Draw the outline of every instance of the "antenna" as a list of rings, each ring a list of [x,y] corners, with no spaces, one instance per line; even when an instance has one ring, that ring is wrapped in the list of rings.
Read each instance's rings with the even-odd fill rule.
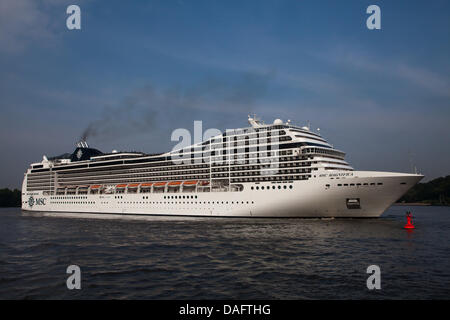
[[[413,173],[417,174],[417,168],[415,164],[414,163],[413,157],[414,155],[409,149],[408,153],[409,161],[410,165],[411,173]]]

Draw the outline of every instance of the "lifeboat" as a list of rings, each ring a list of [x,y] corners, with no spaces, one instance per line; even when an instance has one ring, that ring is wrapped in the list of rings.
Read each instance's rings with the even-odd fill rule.
[[[128,188],[136,188],[141,184],[137,183],[132,183],[134,184],[128,184]]]
[[[198,181],[199,180],[193,180],[189,181],[185,181],[183,184],[183,186],[193,186],[197,185]]]
[[[209,181],[200,181],[200,185],[202,186],[209,185]]]
[[[141,186],[141,188],[148,188],[152,186],[154,184],[152,183],[142,183]]]
[[[127,184],[120,184],[116,185],[116,188],[123,188],[127,187]]]
[[[166,182],[156,182],[158,183],[154,183],[154,187],[163,187],[168,183]]]
[[[171,181],[173,182],[170,182],[169,181],[168,186],[173,187],[180,186],[181,184],[181,182],[179,181]]]
[[[94,189],[98,189],[102,186],[100,185],[93,185],[89,188]]]

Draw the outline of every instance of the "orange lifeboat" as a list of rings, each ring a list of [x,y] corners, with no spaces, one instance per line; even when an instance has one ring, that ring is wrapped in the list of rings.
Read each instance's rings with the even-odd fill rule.
[[[142,183],[141,186],[142,188],[146,187],[150,187],[154,184],[152,183]]]
[[[91,189],[97,189],[101,187],[101,185],[93,185],[92,184]]]
[[[127,187],[127,184],[120,184],[116,185],[116,188],[123,188]]]
[[[141,184],[137,183],[132,183],[134,184],[128,184],[128,187],[131,188],[135,188],[139,186]]]
[[[179,181],[171,181],[173,182],[169,182],[168,185],[171,186],[177,186],[181,185],[181,182]]]
[[[195,186],[198,182],[198,180],[192,180],[190,181],[186,181],[182,184],[185,186]]]
[[[166,182],[156,182],[158,183],[154,183],[154,187],[161,187],[166,185],[168,183]]]

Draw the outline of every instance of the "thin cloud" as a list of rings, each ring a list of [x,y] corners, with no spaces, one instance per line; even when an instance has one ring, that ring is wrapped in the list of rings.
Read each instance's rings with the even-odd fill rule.
[[[437,74],[423,68],[415,67],[410,66],[402,64],[398,64],[395,69],[397,76],[401,77],[423,88],[440,95],[446,97],[450,97],[450,84],[448,80]]]
[[[52,38],[53,34],[49,27],[49,16],[40,7],[41,1],[27,0],[16,0],[12,1],[0,1],[0,50],[7,53],[15,53],[23,50],[32,42]]]
[[[331,64],[343,66],[367,72],[384,75],[393,78],[401,79],[426,91],[444,97],[450,97],[450,79],[430,70],[424,67],[411,65],[395,60],[389,61],[379,61],[374,57],[363,53],[359,50],[354,48],[344,48],[341,46],[334,50],[327,50],[328,53],[323,53],[315,54],[316,57]]]

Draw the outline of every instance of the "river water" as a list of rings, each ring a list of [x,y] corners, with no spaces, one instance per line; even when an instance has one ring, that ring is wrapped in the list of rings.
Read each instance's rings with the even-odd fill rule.
[[[248,219],[216,218],[124,217],[96,215],[27,214],[16,208],[0,209],[0,298],[7,299],[292,299],[450,299],[450,207],[415,207],[393,206],[378,219]],[[68,290],[65,283],[70,275],[65,272],[69,265],[78,265],[81,271],[81,290]],[[367,290],[367,269],[371,265],[379,265],[381,272],[381,290]],[[412,211],[416,228],[412,232],[404,229],[406,209]]]

